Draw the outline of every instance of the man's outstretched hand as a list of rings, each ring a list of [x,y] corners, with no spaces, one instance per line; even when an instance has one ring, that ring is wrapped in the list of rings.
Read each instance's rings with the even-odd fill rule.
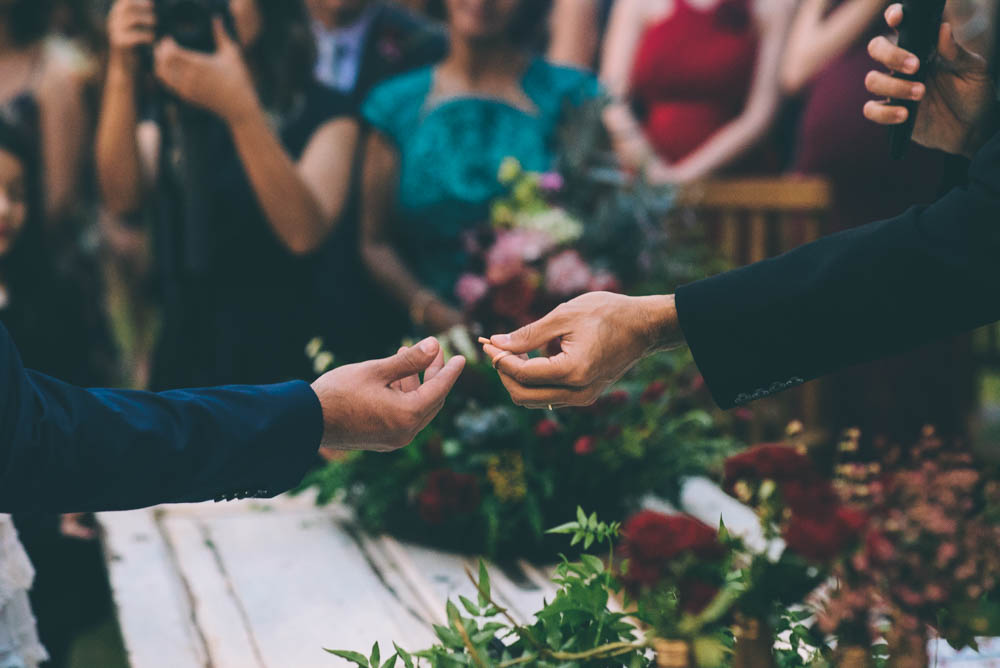
[[[322,448],[330,450],[365,450],[388,452],[405,447],[437,414],[443,406],[448,394],[461,374],[465,364],[464,357],[454,357],[445,365],[442,348],[435,339],[430,338],[411,348],[403,348],[393,357],[338,368],[317,379],[312,386],[321,403],[324,421]]]
[[[516,404],[531,408],[563,407],[589,405],[598,399],[606,388],[618,380],[641,358],[651,353],[680,345],[682,339],[672,296],[632,297],[609,293],[599,292],[584,295],[562,305],[542,319],[511,334],[494,336],[484,347]],[[552,356],[529,359],[526,353],[545,348],[557,340],[560,351]]]
[[[989,120],[995,103],[995,89],[985,60],[980,56],[970,52],[956,42],[950,24],[944,23],[941,28],[936,56],[930,64],[925,84],[905,80],[883,72],[871,71],[865,81],[868,91],[884,99],[869,101],[864,108],[864,114],[869,119],[883,125],[896,125],[904,122],[908,115],[907,108],[886,102],[888,98],[920,101],[913,137],[914,141],[931,148],[971,157],[996,129],[990,126]],[[869,52],[874,60],[893,72],[917,73],[920,63],[916,56],[900,48],[886,37],[880,35],[869,44]],[[887,24],[894,29],[903,22],[903,7],[899,3],[889,6],[885,13]]]

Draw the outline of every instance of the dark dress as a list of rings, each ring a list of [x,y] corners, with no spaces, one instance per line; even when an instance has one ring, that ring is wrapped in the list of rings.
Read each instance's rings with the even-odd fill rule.
[[[829,232],[836,232],[897,215],[912,205],[929,203],[939,196],[945,173],[946,156],[913,144],[904,161],[893,161],[889,155],[886,129],[866,120],[861,111],[869,96],[864,83],[865,75],[876,66],[866,51],[868,42],[885,28],[880,16],[865,34],[814,78],[805,93],[798,135],[798,150],[793,169],[797,173],[824,176],[831,180],[835,194]],[[836,374],[825,381],[825,421],[832,430],[856,425],[872,437],[909,440],[915,438],[924,422],[934,423],[947,432],[961,432],[972,403],[972,377],[968,338],[961,338],[955,341],[936,344],[924,349]]]
[[[175,134],[165,130],[156,240],[158,278],[164,301],[164,324],[156,355],[153,384],[158,389],[226,384],[257,384],[312,378],[311,364],[305,353],[306,344],[316,334],[315,257],[296,256],[283,245],[262,212],[227,128],[208,119],[202,132],[203,141],[190,163],[197,171],[192,188],[182,187],[184,176],[170,167]],[[341,95],[316,83],[301,95],[294,106],[278,123],[281,140],[294,160],[302,154],[314,132],[326,122],[350,113],[350,102]],[[204,208],[203,226],[179,210],[176,203],[193,189],[200,189]]]

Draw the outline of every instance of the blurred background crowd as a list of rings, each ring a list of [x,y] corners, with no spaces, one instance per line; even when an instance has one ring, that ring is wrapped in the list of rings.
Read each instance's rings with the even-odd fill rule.
[[[319,335],[340,363],[381,356],[408,334],[442,332],[466,320],[455,292],[465,257],[462,232],[487,219],[490,203],[499,195],[498,168],[511,155],[529,170],[546,170],[565,108],[606,93],[610,98],[603,120],[620,165],[656,183],[681,185],[734,177],[824,178],[834,192],[824,234],[863,224],[934,199],[957,169],[944,155],[914,148],[905,162],[890,162],[883,130],[862,119],[868,41],[883,31],[884,0],[155,0],[0,0],[0,318],[18,344],[26,365],[77,384],[157,389],[232,383],[264,383],[315,376],[304,344]],[[967,424],[976,386],[966,339],[848,373],[830,384],[832,420],[844,425],[887,415],[886,433],[912,426],[909,413],[958,432]],[[39,573],[33,600],[52,666],[69,665],[75,638],[111,615],[93,530],[85,516],[15,518]],[[989,58],[993,52],[994,0],[950,0],[947,9],[962,43]],[[214,53],[189,49],[206,35],[185,35],[184,4],[226,7],[228,16],[209,37]]]

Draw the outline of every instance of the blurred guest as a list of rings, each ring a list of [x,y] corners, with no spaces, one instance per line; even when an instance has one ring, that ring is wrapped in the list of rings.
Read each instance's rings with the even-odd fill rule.
[[[603,50],[602,82],[620,101],[606,111],[606,121],[622,163],[630,169],[644,169],[653,182],[689,182],[726,169],[753,170],[767,166],[750,151],[761,144],[775,117],[779,104],[778,71],[793,0],[615,0]]]
[[[595,65],[601,30],[601,2],[597,0],[555,0],[550,20],[548,55],[549,61],[590,69]]]
[[[805,0],[795,16],[781,70],[782,86],[789,95],[802,94],[802,104],[793,169],[797,173],[828,177],[835,191],[828,232],[834,232],[875,220],[886,219],[899,214],[912,205],[931,202],[938,196],[945,174],[945,154],[913,145],[904,161],[890,159],[886,130],[866,120],[860,111],[869,98],[864,79],[874,64],[868,53],[868,42],[886,30],[882,14],[889,0]],[[967,338],[956,342],[939,344],[924,350],[843,372],[826,380],[826,421],[830,427],[861,426],[866,434],[905,440],[915,438],[926,421],[949,433],[961,432],[972,400],[972,380]]]
[[[88,117],[84,100],[85,77],[81,73],[81,65],[72,49],[65,48],[65,42],[46,38],[49,30],[52,6],[51,0],[8,0],[0,4],[0,109],[15,110],[17,118],[36,128],[44,167],[44,220],[55,223],[73,212],[79,187],[83,153],[88,134]]]
[[[57,272],[48,250],[43,225],[43,197],[37,148],[32,131],[25,131],[25,124],[9,114],[0,120],[0,320],[20,347],[25,361],[46,374],[72,379],[78,384],[99,385],[108,383],[114,354],[102,312],[72,273]],[[71,640],[78,632],[100,619],[109,610],[98,544],[85,544],[76,539],[94,539],[94,530],[81,515],[20,515],[13,518],[38,575],[30,596],[38,617],[40,634],[51,655],[50,667],[65,665]]]
[[[157,277],[163,300],[163,329],[157,348],[152,384],[158,388],[229,383],[263,383],[313,375],[303,348],[314,333],[311,263],[306,256],[322,245],[338,220],[347,197],[358,129],[348,117],[349,101],[316,82],[312,74],[315,52],[305,5],[299,0],[230,0],[238,45],[219,18],[214,22],[215,53],[200,53],[180,47],[171,36],[156,42],[153,57],[156,81],[170,93],[161,95],[150,120],[142,120],[136,99],[142,75],[137,47],[154,44],[155,14],[151,0],[117,0],[108,18],[110,56],[97,144],[98,174],[105,203],[113,214],[126,215],[157,202],[155,245]]]
[[[447,42],[442,32],[435,26],[403,8],[381,0],[308,0],[318,51],[315,74],[319,81],[351,97],[355,102],[360,103],[375,85],[386,79],[413,69],[439,61],[447,53]]]
[[[500,164],[508,155],[517,158],[526,169],[543,171],[552,165],[554,136],[566,105],[578,104],[598,94],[597,80],[580,70],[558,66],[534,55],[519,38],[544,21],[547,3],[530,0],[447,0],[451,53],[441,64],[416,71],[387,82],[374,91],[363,107],[363,118],[375,129],[368,142],[363,180],[362,255],[376,281],[409,313],[413,325],[438,333],[463,322],[463,314],[456,308],[455,285],[466,264],[462,234],[488,220],[490,202],[503,191],[497,177]]]

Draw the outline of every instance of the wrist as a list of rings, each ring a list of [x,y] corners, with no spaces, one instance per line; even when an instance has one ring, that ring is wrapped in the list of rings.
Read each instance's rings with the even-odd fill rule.
[[[636,298],[644,315],[644,326],[641,334],[644,354],[650,354],[676,348],[684,343],[683,334],[679,325],[674,295],[640,297]]]
[[[266,117],[263,108],[262,108],[256,95],[248,95],[246,99],[237,103],[226,109],[220,114],[231,128],[236,131],[255,124]]]
[[[116,87],[128,87],[130,88],[134,86],[137,67],[137,59],[134,53],[113,52],[109,59],[106,78],[106,85]]]

